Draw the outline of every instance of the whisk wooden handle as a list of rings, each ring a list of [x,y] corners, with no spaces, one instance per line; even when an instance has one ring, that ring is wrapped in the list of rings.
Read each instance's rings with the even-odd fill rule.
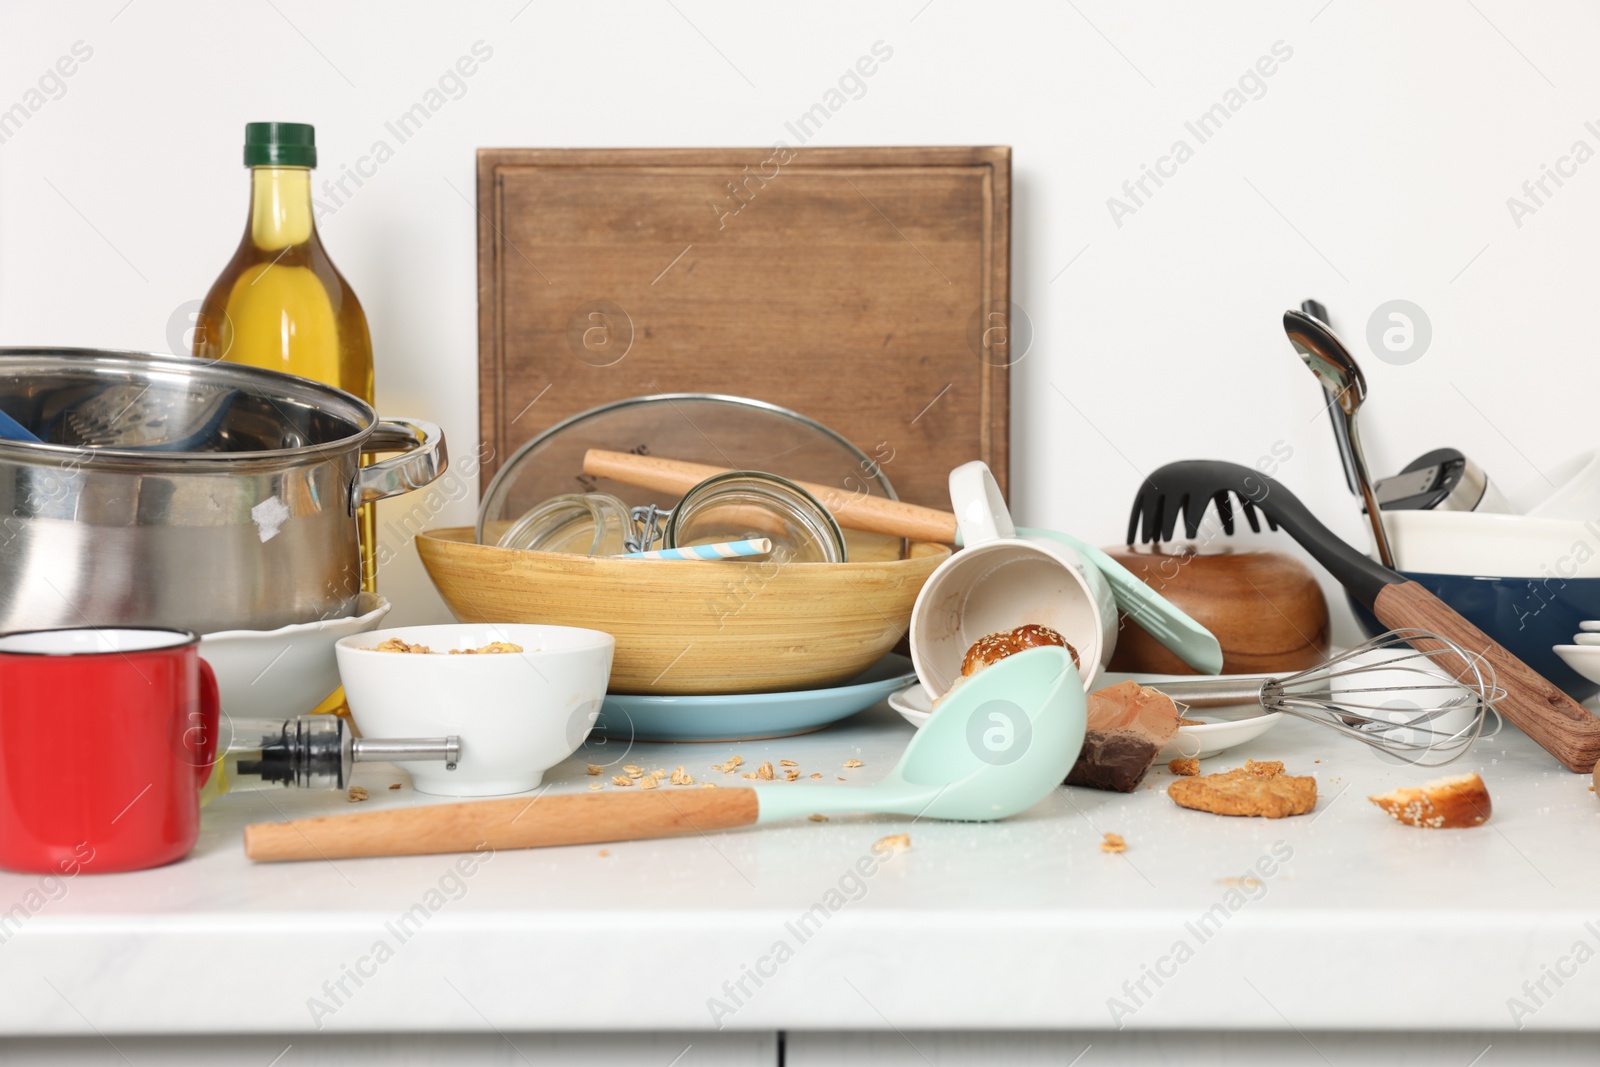
[[[904,502],[849,492],[841,488],[800,481],[799,485],[818,499],[834,516],[840,527],[935,543],[954,544],[958,525],[953,514]],[[590,476],[608,478],[628,485],[681,495],[709,477],[725,472],[725,468],[651,456],[592,449],[585,453],[584,472]]]
[[[1600,760],[1600,720],[1415,581],[1406,581],[1381,587],[1372,605],[1377,618],[1390,628],[1416,628],[1430,631],[1484,657],[1494,669],[1505,695],[1496,706],[1503,717],[1522,730],[1573,772],[1590,773]],[[1443,647],[1437,641],[1418,640],[1410,642],[1417,648],[1428,652]]]
[[[427,854],[537,847],[655,838],[752,825],[758,816],[758,800],[754,789],[730,789],[541,795],[410,808],[400,808],[248,825],[243,836],[248,858],[261,862]]]

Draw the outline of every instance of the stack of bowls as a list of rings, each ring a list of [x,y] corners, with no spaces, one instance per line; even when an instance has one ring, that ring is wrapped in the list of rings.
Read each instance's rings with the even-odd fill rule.
[[[1579,630],[1571,639],[1572,643],[1556,645],[1553,650],[1566,665],[1582,677],[1600,685],[1600,621],[1589,620],[1579,623]]]
[[[1384,513],[1385,525],[1399,572],[1420,584],[1575,699],[1583,700],[1600,691],[1600,683],[1573,670],[1554,648],[1568,641],[1586,619],[1600,619],[1600,521],[1464,512],[1402,511]],[[1386,629],[1357,605],[1356,615],[1370,634]]]

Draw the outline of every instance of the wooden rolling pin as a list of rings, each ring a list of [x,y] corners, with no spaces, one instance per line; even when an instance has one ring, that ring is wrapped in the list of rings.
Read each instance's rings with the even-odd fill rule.
[[[796,482],[829,509],[841,527],[926,542],[954,545],[957,533],[957,522],[953,513],[802,481]],[[585,453],[584,474],[680,496],[707,478],[728,472],[726,468],[629,453],[592,449]]]
[[[663,837],[739,827],[756,823],[759,802],[753,788],[543,795],[372,811],[248,825],[244,832],[245,853],[252,861],[267,862],[448,853],[595,843]]]

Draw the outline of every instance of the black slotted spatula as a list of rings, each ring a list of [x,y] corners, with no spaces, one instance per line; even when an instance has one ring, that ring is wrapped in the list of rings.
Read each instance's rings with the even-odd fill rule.
[[[1151,473],[1141,484],[1130,515],[1128,543],[1171,540],[1181,516],[1187,537],[1194,538],[1208,505],[1216,502],[1225,533],[1234,532],[1230,495],[1238,497],[1251,528],[1259,530],[1254,513],[1258,509],[1274,529],[1282,527],[1386,626],[1395,629],[1415,628],[1436,633],[1483,657],[1492,666],[1505,693],[1496,709],[1573,772],[1590,773],[1600,758],[1600,720],[1416,582],[1371,559],[1335,535],[1281,484],[1249,467],[1225,461],[1191,460],[1168,464]],[[1420,640],[1411,643],[1425,651],[1435,651],[1439,643]]]

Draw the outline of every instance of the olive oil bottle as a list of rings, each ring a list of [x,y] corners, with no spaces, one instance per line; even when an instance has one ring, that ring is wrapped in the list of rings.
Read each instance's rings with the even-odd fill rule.
[[[354,292],[327,255],[316,229],[311,192],[311,173],[317,162],[313,125],[297,123],[258,122],[245,125],[244,163],[251,171],[250,211],[243,239],[205,298],[194,331],[194,355],[296,374],[332,385],[372,403],[374,399],[373,359],[367,320]],[[360,509],[361,589],[376,590],[376,516],[374,504]]]

